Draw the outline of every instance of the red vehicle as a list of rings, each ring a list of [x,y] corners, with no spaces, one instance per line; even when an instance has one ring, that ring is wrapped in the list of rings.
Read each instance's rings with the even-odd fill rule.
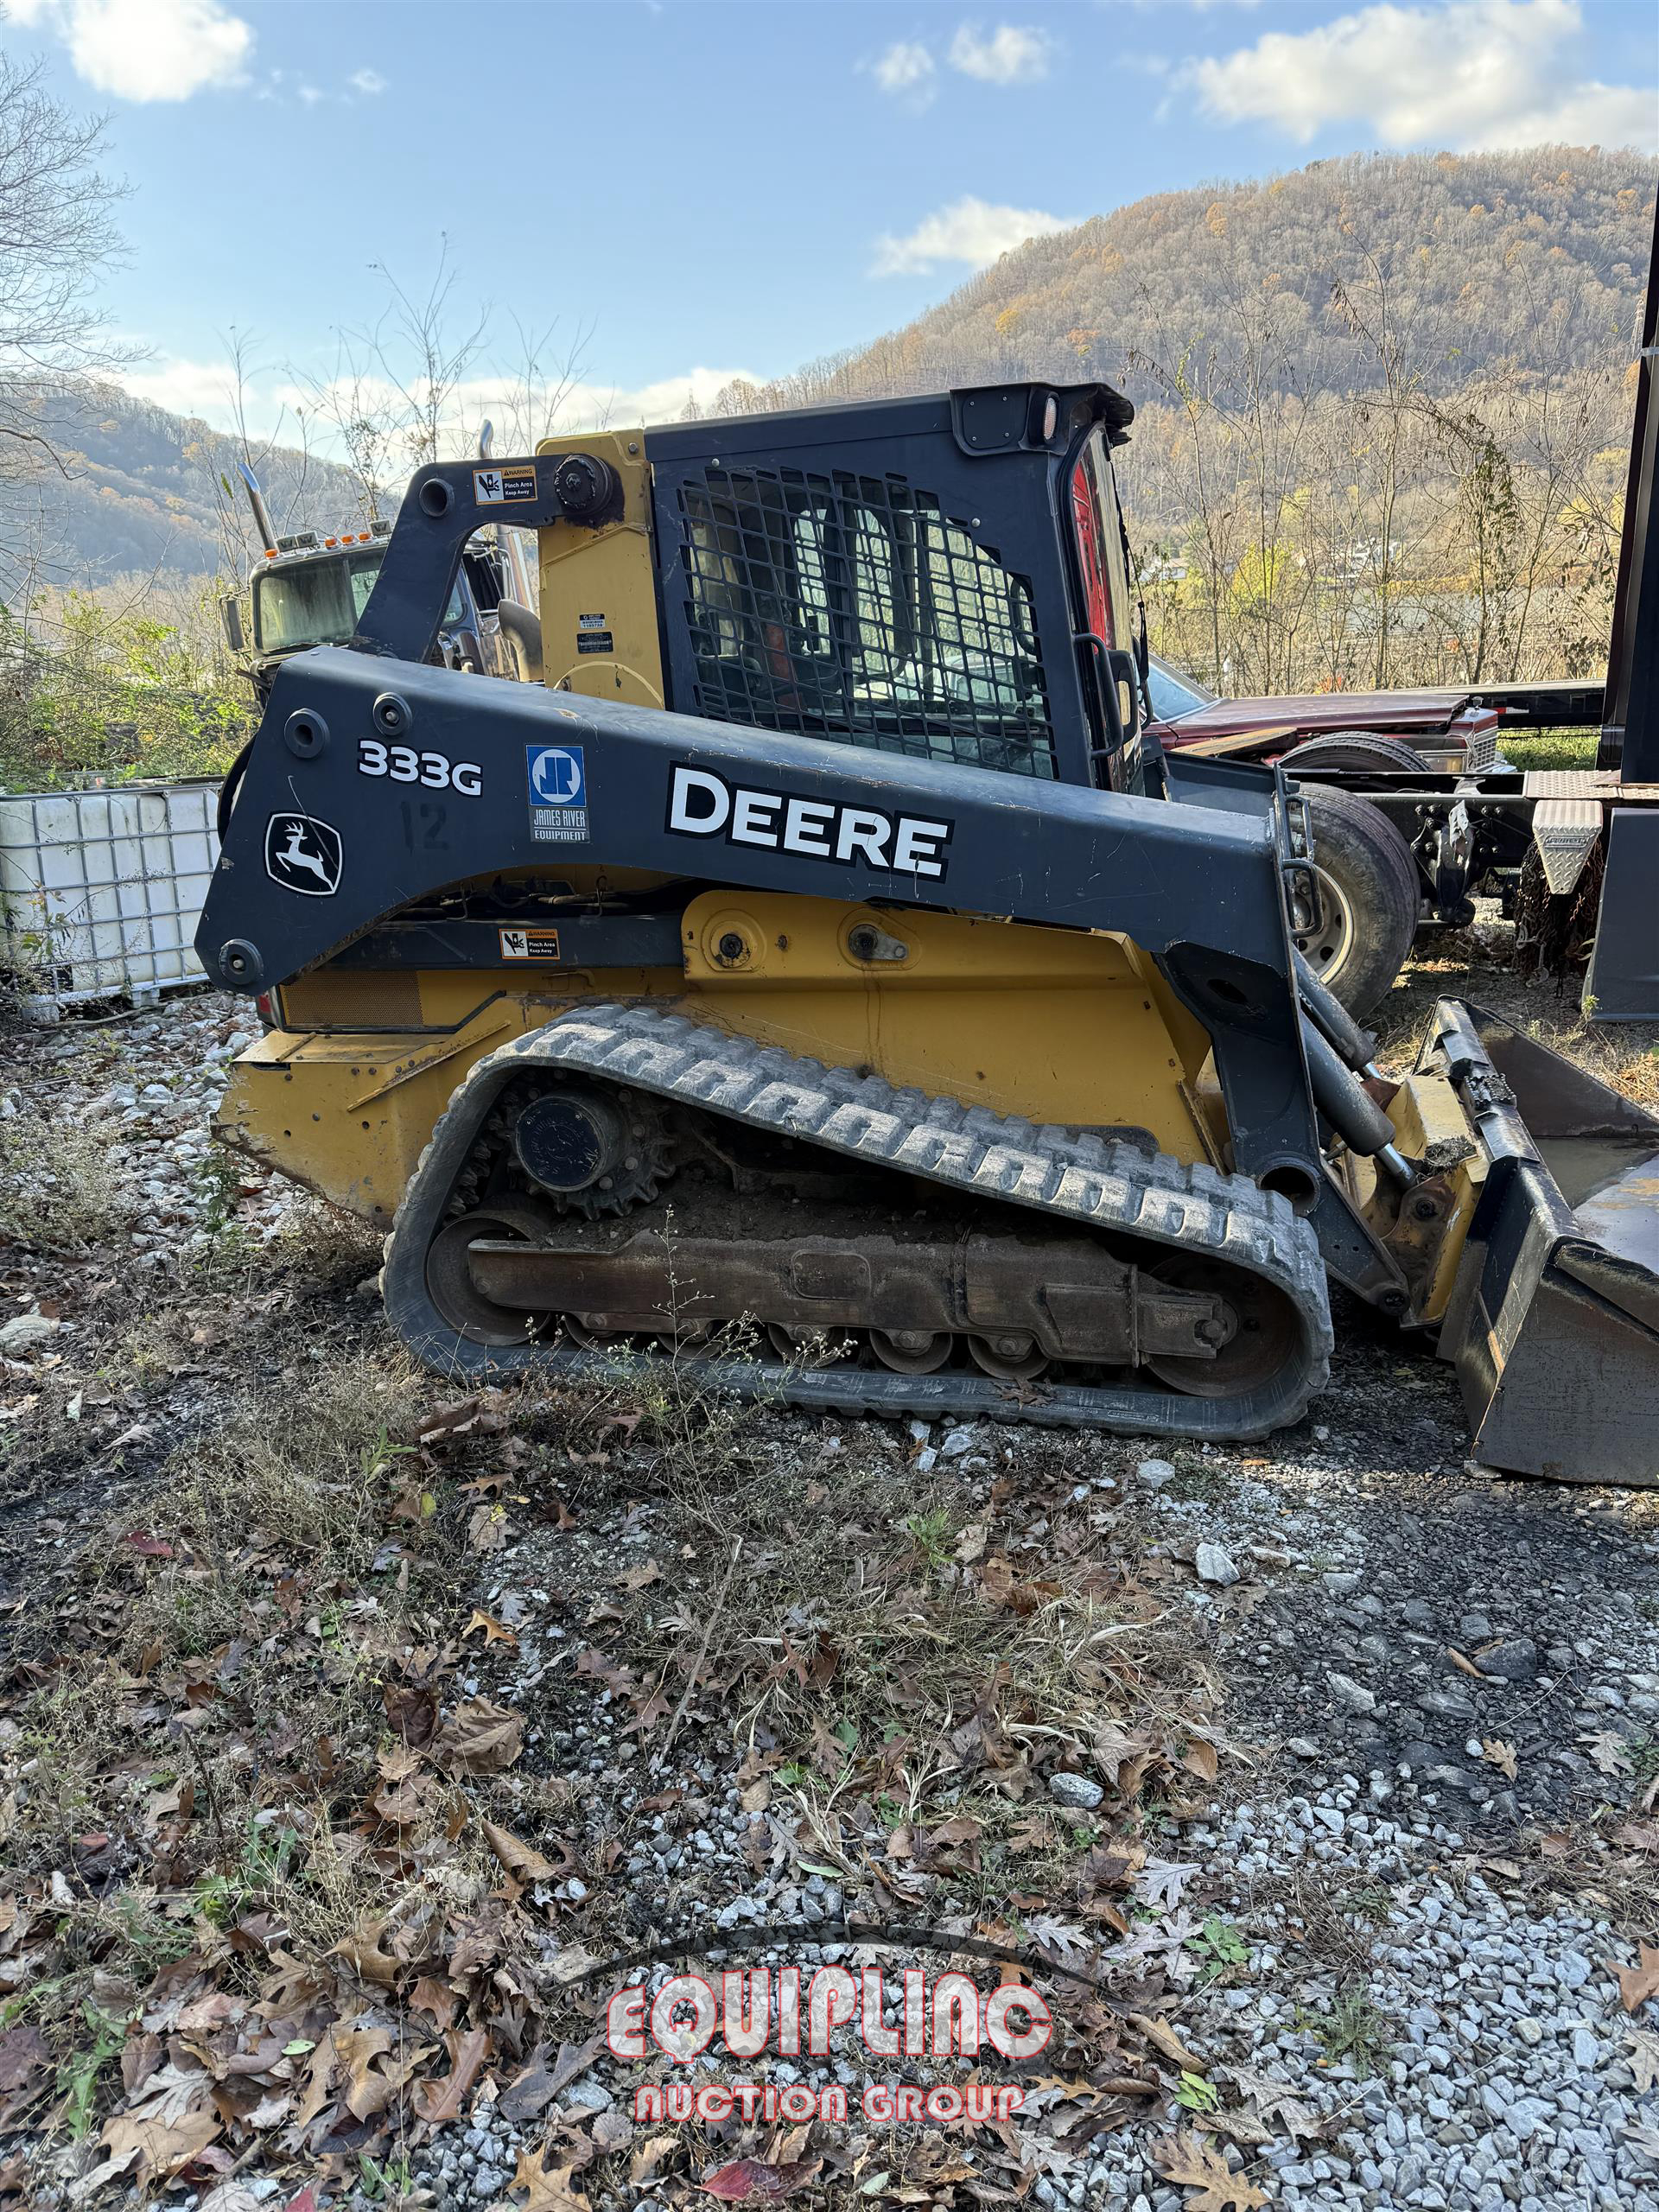
[[[1222,699],[1153,654],[1147,673],[1152,730],[1167,748],[1201,747],[1218,755],[1282,761],[1312,769],[1380,772],[1394,767],[1446,773],[1478,773],[1495,766],[1503,734],[1531,728],[1600,726],[1604,685],[1597,680]]]
[[[1165,748],[1280,764],[1296,772],[1312,810],[1322,910],[1319,928],[1297,939],[1306,958],[1352,1008],[1366,1011],[1385,994],[1421,921],[1453,922],[1470,918],[1467,893],[1481,881],[1511,887],[1530,838],[1515,803],[1523,781],[1500,753],[1502,734],[1539,728],[1600,727],[1604,685],[1575,682],[1221,699],[1154,655],[1147,668],[1150,732]]]

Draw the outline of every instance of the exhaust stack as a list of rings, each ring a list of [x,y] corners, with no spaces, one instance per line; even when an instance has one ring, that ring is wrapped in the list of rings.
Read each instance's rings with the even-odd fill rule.
[[[254,473],[245,461],[238,461],[238,467],[245,486],[256,528],[266,551],[274,551],[276,547],[276,535],[258,481]]]

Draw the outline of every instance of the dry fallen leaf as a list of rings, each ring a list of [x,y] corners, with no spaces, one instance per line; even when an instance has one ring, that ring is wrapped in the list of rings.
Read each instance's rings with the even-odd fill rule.
[[[704,2193],[736,2204],[773,2202],[807,2185],[822,2167],[823,2158],[815,2157],[773,2164],[760,2159],[741,2158],[705,2173],[698,2185]]]
[[[1621,1993],[1621,2000],[1627,2013],[1634,2014],[1644,2002],[1659,1995],[1659,1950],[1643,1942],[1638,1945],[1639,1962],[1636,1967],[1625,1967],[1611,1961],[1603,1961],[1604,1965],[1618,1979]]]
[[[508,1872],[526,1882],[556,1879],[559,1871],[547,1858],[496,1824],[485,1820],[480,1825],[486,1840],[495,1856]]]
[[[486,1611],[475,1608],[461,1633],[462,1640],[476,1633],[483,1633],[486,1646],[499,1642],[505,1643],[510,1649],[518,1648],[518,1639],[514,1631]]]
[[[1578,1740],[1587,1749],[1592,1763],[1605,1775],[1627,1775],[1632,1770],[1628,1745],[1624,1739],[1610,1729],[1582,1734]]]
[[[1253,2148],[1263,2146],[1275,2141],[1275,2131],[1252,2113],[1242,2109],[1220,2109],[1206,2114],[1203,2124],[1211,2132],[1226,2134],[1237,2143]]]
[[[489,1405],[486,1396],[479,1395],[440,1407],[425,1417],[417,1429],[416,1441],[428,1449],[471,1436],[498,1433],[506,1426],[502,1414]]]
[[[1206,2072],[1206,2062],[1188,2048],[1171,2024],[1163,2018],[1132,2012],[1128,2018],[1155,2047],[1179,2069],[1199,2074]]]
[[[520,2152],[510,2190],[529,2191],[520,2212],[590,2212],[589,2199],[575,2183],[573,2177],[585,2160],[572,2158],[563,2159],[550,2169],[543,2166],[544,2147],[527,2147]]]
[[[476,1506],[468,1521],[468,1544],[473,1550],[485,1554],[495,1553],[503,1549],[507,1542],[508,1520],[505,1507],[486,1503]]]
[[[1465,1675],[1484,1682],[1490,1679],[1477,1664],[1455,1647],[1446,1646],[1446,1649],[1454,1666]]]
[[[417,1979],[410,1993],[410,2004],[429,2014],[441,2031],[451,2026],[460,2001],[459,1993],[447,1983],[429,1974]]]
[[[37,2030],[30,2025],[16,2025],[0,2033],[0,2092],[11,2092],[20,2088],[48,2063],[50,2055],[47,2044]]]
[[[1635,2077],[1634,2087],[1638,2096],[1659,2086],[1659,2036],[1643,2029],[1632,2028],[1626,2031],[1626,2037],[1630,2049],[1630,2063]]]
[[[435,1764],[449,1770],[477,1774],[499,1771],[515,1763],[522,1747],[524,1723],[520,1715],[485,1698],[465,1700],[441,1726],[429,1750]]]
[[[398,1962],[378,1948],[378,1938],[383,1923],[377,1921],[364,1923],[358,1930],[340,1940],[330,1954],[345,1959],[365,1981],[388,1990],[394,1985]]]
[[[601,1963],[582,1942],[576,1941],[560,1948],[551,1961],[551,1970],[559,1983],[569,1986],[581,1980]]]
[[[451,2058],[451,2074],[438,2080],[423,2081],[416,2087],[412,2101],[416,2115],[432,2127],[448,2124],[460,2119],[463,2102],[487,2056],[490,2039],[487,2030],[480,2028],[462,2033],[452,2029],[443,2037]]]
[[[1219,2154],[1190,2131],[1158,2139],[1151,2147],[1150,2157],[1156,2171],[1196,2193],[1187,2198],[1186,2212],[1252,2212],[1269,2201],[1265,2192],[1255,2188],[1243,2177],[1233,2174]]]
[[[1509,1779],[1513,1781],[1518,1778],[1518,1766],[1516,1749],[1513,1743],[1494,1737],[1481,1739],[1481,1757],[1497,1769]]]
[[[141,2183],[173,2174],[197,2157],[220,2133],[221,2121],[210,2100],[210,2082],[205,2072],[188,2071],[170,2062],[151,2076],[129,2108],[112,2116],[99,2139],[111,2154],[109,2167],[99,2171],[105,2180],[137,2164],[136,2179]]]
[[[1277,2133],[1297,2138],[1312,2138],[1319,2132],[1319,2113],[1297,2096],[1290,2086],[1267,2073],[1239,2064],[1228,2069],[1238,2093],[1249,2098],[1266,2122],[1274,2126]]]
[[[251,2187],[238,2179],[229,2178],[213,2188],[199,2200],[197,2212],[261,2212],[262,2199],[256,2196]]]
[[[501,2093],[496,2106],[500,2116],[518,2126],[537,2119],[564,2087],[589,2069],[607,2039],[604,2027],[580,2046],[562,2042],[556,2057],[549,2064],[544,2044],[537,2044],[529,2061]]]
[[[681,2131],[668,2130],[648,2136],[634,2148],[630,2159],[629,2181],[635,2185],[655,2179],[664,2160],[673,2153],[684,2139]]]
[[[1194,1738],[1189,1743],[1180,1763],[1183,1767],[1204,1781],[1214,1783],[1218,1777],[1218,1757],[1214,1745],[1201,1738]]]

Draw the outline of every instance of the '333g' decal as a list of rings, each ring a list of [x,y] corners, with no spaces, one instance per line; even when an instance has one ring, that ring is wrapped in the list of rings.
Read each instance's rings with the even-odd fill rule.
[[[478,797],[481,791],[481,767],[467,762],[452,763],[444,754],[365,739],[359,741],[358,772],[371,778],[386,777],[393,782],[409,785],[417,784],[434,790],[450,790],[461,796]]]

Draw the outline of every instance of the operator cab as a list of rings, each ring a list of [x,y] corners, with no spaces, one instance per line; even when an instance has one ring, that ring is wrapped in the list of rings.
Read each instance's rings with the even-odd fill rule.
[[[1125,786],[1135,772],[1127,742],[1140,724],[1140,658],[1110,450],[1133,415],[1128,401],[1102,385],[1061,389],[1035,384],[646,430],[659,546],[677,547],[685,624],[671,631],[672,703],[715,719],[1043,779]]]

